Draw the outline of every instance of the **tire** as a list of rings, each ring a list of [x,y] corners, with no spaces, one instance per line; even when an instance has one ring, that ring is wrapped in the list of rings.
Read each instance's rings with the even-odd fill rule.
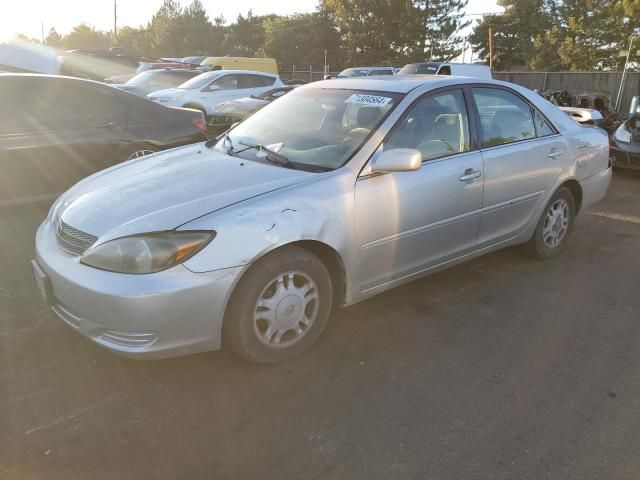
[[[307,351],[322,334],[332,310],[333,289],[329,272],[323,263],[314,255],[299,247],[289,247],[269,254],[255,263],[239,282],[233,294],[226,312],[223,327],[223,343],[242,358],[254,363],[271,364],[285,362]]]
[[[567,237],[573,226],[575,218],[575,198],[569,189],[561,187],[553,196],[544,209],[533,236],[525,248],[534,257],[545,260],[553,258],[561,252],[566,242]]]

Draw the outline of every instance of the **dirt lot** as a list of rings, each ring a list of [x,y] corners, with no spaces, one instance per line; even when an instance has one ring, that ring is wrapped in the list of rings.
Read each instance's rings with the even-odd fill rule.
[[[40,206],[0,212],[0,479],[472,479],[639,479],[640,471],[640,175],[616,174],[606,201],[580,217],[565,254],[551,262],[540,262],[523,257],[516,248],[502,251],[399,288],[336,314],[318,345],[297,361],[277,367],[253,367],[224,352],[151,362],[120,359],[83,339],[50,314],[36,295],[29,266],[34,231],[45,211]]]

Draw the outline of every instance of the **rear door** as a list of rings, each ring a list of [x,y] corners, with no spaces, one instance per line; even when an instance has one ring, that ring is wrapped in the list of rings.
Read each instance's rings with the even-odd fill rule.
[[[524,98],[508,88],[491,86],[487,87],[472,87],[472,94],[479,118],[481,150],[484,163],[485,181],[482,218],[478,240],[480,247],[509,240],[521,233],[555,184],[558,177],[569,158],[568,148],[563,138],[540,112]]]

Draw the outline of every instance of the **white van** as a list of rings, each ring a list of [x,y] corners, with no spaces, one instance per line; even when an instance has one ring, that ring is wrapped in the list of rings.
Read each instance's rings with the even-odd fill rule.
[[[423,62],[421,63],[414,63],[405,65],[398,73],[398,75],[430,74],[433,75],[447,75],[471,77],[489,79],[493,77],[489,66],[483,63],[459,63],[437,62]]]

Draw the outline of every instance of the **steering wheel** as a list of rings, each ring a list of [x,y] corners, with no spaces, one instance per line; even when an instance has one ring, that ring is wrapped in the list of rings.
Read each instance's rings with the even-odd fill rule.
[[[369,129],[359,127],[351,130],[345,138],[341,141],[340,146],[345,147],[354,148],[360,145],[361,142],[369,135],[370,131]]]

